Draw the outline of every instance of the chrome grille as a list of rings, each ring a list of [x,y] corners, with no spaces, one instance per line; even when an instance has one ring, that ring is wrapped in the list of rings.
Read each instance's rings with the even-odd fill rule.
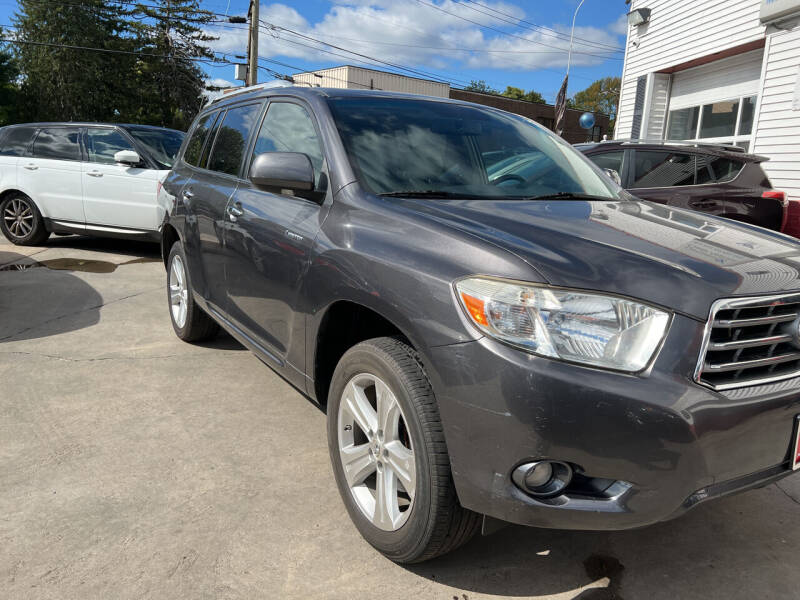
[[[695,375],[696,381],[717,390],[722,390],[766,383],[800,376],[800,294],[792,294],[720,300],[713,305]]]

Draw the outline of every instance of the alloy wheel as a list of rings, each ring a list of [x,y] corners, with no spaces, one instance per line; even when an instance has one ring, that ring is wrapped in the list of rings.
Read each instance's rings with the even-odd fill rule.
[[[18,238],[24,238],[30,234],[34,227],[34,214],[32,206],[25,199],[19,198],[14,198],[8,202],[3,212],[3,217],[7,230],[14,236]]]
[[[176,325],[182,329],[186,323],[188,311],[188,288],[186,284],[186,274],[183,261],[180,255],[174,255],[170,269],[169,282],[168,281],[172,317]]]
[[[414,452],[404,415],[396,396],[385,382],[372,374],[364,373],[352,378],[344,388],[338,412],[338,440],[339,454],[347,485],[357,506],[374,526],[385,531],[396,531],[404,525],[411,513],[416,487],[416,472]]]

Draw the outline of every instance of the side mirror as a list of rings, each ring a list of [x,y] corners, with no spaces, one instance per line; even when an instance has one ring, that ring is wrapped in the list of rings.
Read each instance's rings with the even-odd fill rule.
[[[141,164],[142,160],[140,156],[137,152],[130,150],[123,150],[118,152],[114,156],[114,160],[118,163],[130,166],[136,166]]]
[[[606,175],[614,181],[617,185],[622,186],[622,181],[619,172],[613,169],[605,168],[604,171]]]
[[[251,166],[249,180],[259,188],[286,189],[294,191],[312,191],[314,187],[314,171],[312,163],[306,154],[290,152],[271,152],[258,155]]]

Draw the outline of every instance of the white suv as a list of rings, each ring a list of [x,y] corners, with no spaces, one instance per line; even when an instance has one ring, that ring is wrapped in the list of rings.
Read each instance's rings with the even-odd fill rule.
[[[0,229],[8,240],[17,245],[40,245],[53,233],[72,233],[135,239],[160,239],[159,231],[167,208],[157,204],[159,188],[169,170],[185,135],[179,131],[150,126],[65,123],[45,123],[9,126],[0,129]]]

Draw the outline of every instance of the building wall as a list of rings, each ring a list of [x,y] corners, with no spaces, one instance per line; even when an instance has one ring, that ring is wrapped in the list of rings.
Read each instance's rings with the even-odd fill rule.
[[[527,117],[552,129],[554,124],[555,110],[553,105],[535,103],[516,100],[495,95],[451,89],[449,98],[490,106]],[[589,137],[590,132],[580,127],[579,118],[586,111],[567,109],[565,128],[563,136],[569,143],[577,143],[586,142]],[[595,125],[600,128],[597,134],[599,139],[605,134],[609,134],[609,116],[601,113],[595,113]]]
[[[701,57],[705,57],[764,38],[765,27],[759,23],[760,0],[632,0],[630,10],[646,7],[651,9],[651,21],[641,26],[629,28],[623,72],[620,103],[617,121],[616,138],[631,138],[634,120],[637,79]],[[653,105],[649,96],[640,110],[650,109],[663,110],[663,105]]]
[[[800,200],[800,97],[795,101],[795,95],[800,93],[800,26],[791,31],[774,33],[769,36],[765,50],[766,57],[760,103],[755,123],[754,153],[770,157],[769,161],[763,165],[769,176],[774,187],[787,192],[794,199]]]
[[[371,89],[434,96],[447,98],[449,94],[449,84],[421,79],[375,70],[352,66],[342,66],[294,75],[295,82],[316,87],[323,87],[353,89]]]

